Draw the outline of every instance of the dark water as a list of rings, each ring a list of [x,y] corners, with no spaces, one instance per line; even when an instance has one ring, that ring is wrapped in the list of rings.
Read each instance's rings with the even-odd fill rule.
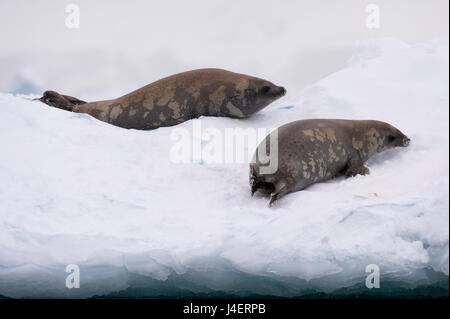
[[[207,272],[202,272],[191,270],[181,275],[173,273],[165,281],[157,280],[137,274],[130,274],[129,287],[126,289],[99,296],[95,296],[91,298],[315,298],[322,298],[326,299],[335,298],[440,298],[449,296],[449,277],[442,273],[437,272],[429,268],[419,270],[420,274],[413,275],[417,280],[403,280],[392,278],[382,278],[380,288],[368,289],[365,285],[365,277],[354,278],[350,281],[356,282],[347,286],[335,289],[325,289],[319,287],[333,287],[333,280],[337,285],[341,279],[336,276],[307,281],[292,277],[270,277],[253,275],[237,271],[211,270]]]

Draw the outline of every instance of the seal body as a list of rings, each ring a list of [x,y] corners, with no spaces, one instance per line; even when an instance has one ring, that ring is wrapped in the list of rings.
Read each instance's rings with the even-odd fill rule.
[[[285,89],[265,80],[250,76],[219,69],[200,69],[173,75],[157,81],[116,99],[86,103],[73,97],[62,95],[53,91],[46,91],[40,100],[48,105],[79,113],[86,113],[98,119],[120,127],[146,130],[166,126],[172,126],[200,116],[221,116],[237,118],[244,118],[260,110],[285,94]]]
[[[342,174],[349,176],[369,174],[369,169],[363,165],[373,154],[398,146],[409,146],[410,139],[397,129],[389,124],[384,122],[369,120],[310,119],[291,122],[280,127],[265,138],[258,147],[250,166],[250,184],[252,196],[257,191],[271,195],[269,206],[280,197],[288,193],[302,190],[312,184],[328,180]],[[262,168],[268,165],[259,159],[268,153],[271,162],[277,158],[277,168],[274,172],[263,173]],[[277,149],[273,147],[275,142]]]

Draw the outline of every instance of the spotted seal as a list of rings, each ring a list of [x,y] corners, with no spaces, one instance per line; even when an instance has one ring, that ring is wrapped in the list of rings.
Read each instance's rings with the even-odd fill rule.
[[[52,91],[46,91],[39,100],[51,106],[78,113],[86,113],[102,121],[124,128],[129,128],[144,130],[179,124],[187,120],[203,116],[219,116],[237,118],[243,118],[257,112],[285,94],[285,89],[263,79],[219,69],[198,69],[177,74],[164,78],[116,99],[88,103],[79,99]]]
[[[399,146],[405,147],[409,145],[410,139],[399,130],[386,122],[370,120],[313,119],[290,122],[280,127],[265,138],[258,147],[250,166],[250,184],[252,196],[257,191],[271,195],[269,206],[276,200],[288,193],[302,190],[312,184],[328,180],[342,174],[347,176],[364,175],[369,174],[369,170],[363,163],[376,153]],[[270,153],[271,141],[277,143],[278,151],[268,157],[273,160],[277,153],[278,166],[274,172],[266,173],[261,173],[261,168],[265,166],[259,158]]]

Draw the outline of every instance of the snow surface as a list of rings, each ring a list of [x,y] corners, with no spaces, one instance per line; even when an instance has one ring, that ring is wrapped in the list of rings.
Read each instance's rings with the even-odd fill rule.
[[[87,297],[127,288],[127,273],[137,273],[164,281],[171,273],[182,274],[191,269],[208,270],[223,264],[245,273],[267,276],[290,276],[311,280],[335,274],[345,274],[344,279],[365,275],[365,266],[374,263],[380,266],[382,275],[393,273],[401,277],[426,266],[449,275],[449,108],[448,39],[439,39],[412,45],[393,39],[378,39],[358,42],[347,67],[303,90],[293,99],[272,105],[246,120],[201,117],[202,128],[273,128],[293,120],[311,118],[377,119],[391,123],[412,139],[410,147],[387,151],[369,160],[370,175],[330,181],[284,197],[272,208],[267,207],[268,198],[258,194],[251,199],[248,182],[248,163],[206,163],[202,161],[180,164],[171,162],[170,152],[176,142],[170,138],[176,128],[185,128],[192,132],[194,120],[177,126],[149,131],[127,130],[112,126],[85,115],[75,114],[49,107],[27,96],[0,94],[0,295],[16,297],[37,296],[72,296]],[[79,264],[81,271],[81,289],[65,289],[65,269],[67,264]],[[228,279],[222,279],[212,289],[220,289]]]

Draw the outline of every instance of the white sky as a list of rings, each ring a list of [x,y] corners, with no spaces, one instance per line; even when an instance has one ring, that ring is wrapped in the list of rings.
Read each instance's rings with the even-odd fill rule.
[[[219,67],[266,78],[277,84],[286,86],[289,93],[296,92],[303,87],[343,67],[351,52],[355,41],[376,37],[395,37],[411,43],[448,35],[448,0],[442,0],[339,0],[297,0],[269,1],[265,0],[229,1],[216,0],[164,1],[120,1],[92,0],[86,1],[18,0],[12,1],[0,0],[0,65],[4,78],[0,80],[0,91],[6,91],[18,73],[32,74],[38,83],[45,88],[52,85],[69,93],[95,94],[92,90],[108,92],[106,86],[117,86],[127,90],[136,85],[146,84],[163,76],[199,67]],[[78,4],[80,9],[80,29],[68,29],[65,25],[66,15],[65,8],[68,3]],[[368,3],[376,3],[380,9],[380,29],[368,29],[365,24],[366,15],[365,8]],[[60,78],[55,68],[73,73],[71,79]]]

